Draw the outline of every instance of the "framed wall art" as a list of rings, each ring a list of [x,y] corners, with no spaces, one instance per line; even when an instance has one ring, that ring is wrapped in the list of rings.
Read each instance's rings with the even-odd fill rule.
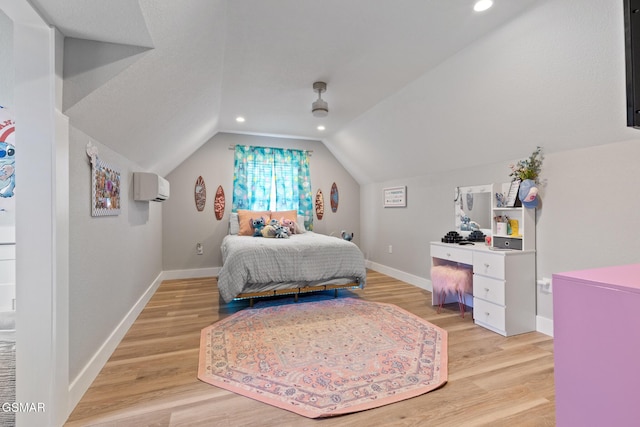
[[[406,186],[399,186],[397,187],[389,187],[383,189],[383,205],[385,208],[390,207],[407,207]]]
[[[121,174],[119,170],[103,161],[98,158],[97,153],[97,148],[89,143],[87,146],[87,153],[91,159],[92,192],[91,199],[92,210],[91,211],[92,216],[100,216],[119,215],[121,206]]]
[[[516,207],[520,206],[518,197],[518,193],[521,181],[520,180],[516,180],[511,182],[506,198],[505,207]]]

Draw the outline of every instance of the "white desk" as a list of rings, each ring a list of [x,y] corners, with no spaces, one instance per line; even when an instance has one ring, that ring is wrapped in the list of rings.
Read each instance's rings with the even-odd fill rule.
[[[527,332],[535,331],[536,321],[536,288],[535,251],[505,250],[493,250],[482,242],[476,242],[472,245],[464,245],[436,242],[431,242],[430,246],[432,265],[439,265],[445,263],[455,263],[468,265],[473,268],[473,316],[475,323],[504,336],[509,336]]]

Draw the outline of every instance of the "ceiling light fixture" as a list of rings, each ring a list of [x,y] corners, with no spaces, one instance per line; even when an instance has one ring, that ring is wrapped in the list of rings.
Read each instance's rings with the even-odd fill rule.
[[[328,103],[321,98],[321,93],[325,92],[327,86],[325,82],[314,82],[313,85],[313,90],[318,93],[318,99],[312,103],[312,114],[316,117],[326,117],[328,114]]]
[[[326,126],[321,125],[317,126],[317,130],[322,131],[323,131],[327,128],[324,127]]]
[[[474,10],[477,12],[481,12],[486,10],[493,6],[493,0],[480,0],[476,2],[474,6]]]
[[[236,117],[236,122],[242,123],[245,122],[245,118],[241,116],[237,116],[239,117]]]

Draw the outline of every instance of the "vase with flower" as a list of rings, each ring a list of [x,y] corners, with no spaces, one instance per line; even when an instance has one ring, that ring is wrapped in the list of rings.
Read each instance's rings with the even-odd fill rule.
[[[520,181],[518,196],[523,206],[527,208],[536,208],[538,204],[538,189],[539,177],[543,160],[542,148],[539,145],[528,158],[520,161],[518,163],[510,165],[511,172],[510,175],[513,181]]]

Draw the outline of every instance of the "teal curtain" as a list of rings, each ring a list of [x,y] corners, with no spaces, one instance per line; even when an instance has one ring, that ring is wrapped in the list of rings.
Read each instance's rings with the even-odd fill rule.
[[[276,189],[276,210],[285,210],[296,209],[299,215],[304,216],[305,220],[305,228],[309,230],[313,230],[313,202],[310,178],[309,161],[308,153],[305,151],[286,149],[274,149],[274,166]]]
[[[242,146],[236,145],[235,149],[234,170],[234,185],[232,210],[235,212],[239,209],[258,210],[269,210],[270,197],[273,174],[273,153],[271,148],[265,147],[258,147]]]
[[[290,150],[274,150],[274,166],[276,190],[275,195],[276,197],[275,202],[276,210],[291,210],[294,206],[294,199],[297,205],[298,198],[298,171],[299,167],[298,162],[299,152]]]
[[[236,146],[234,164],[235,168],[234,172],[233,211],[238,209],[261,210],[269,210],[272,205],[275,210],[297,210],[298,214],[305,217],[305,227],[308,231],[313,229],[313,197],[310,179],[309,158],[307,151],[247,146]],[[275,200],[271,200],[272,190],[272,183],[275,183]]]

